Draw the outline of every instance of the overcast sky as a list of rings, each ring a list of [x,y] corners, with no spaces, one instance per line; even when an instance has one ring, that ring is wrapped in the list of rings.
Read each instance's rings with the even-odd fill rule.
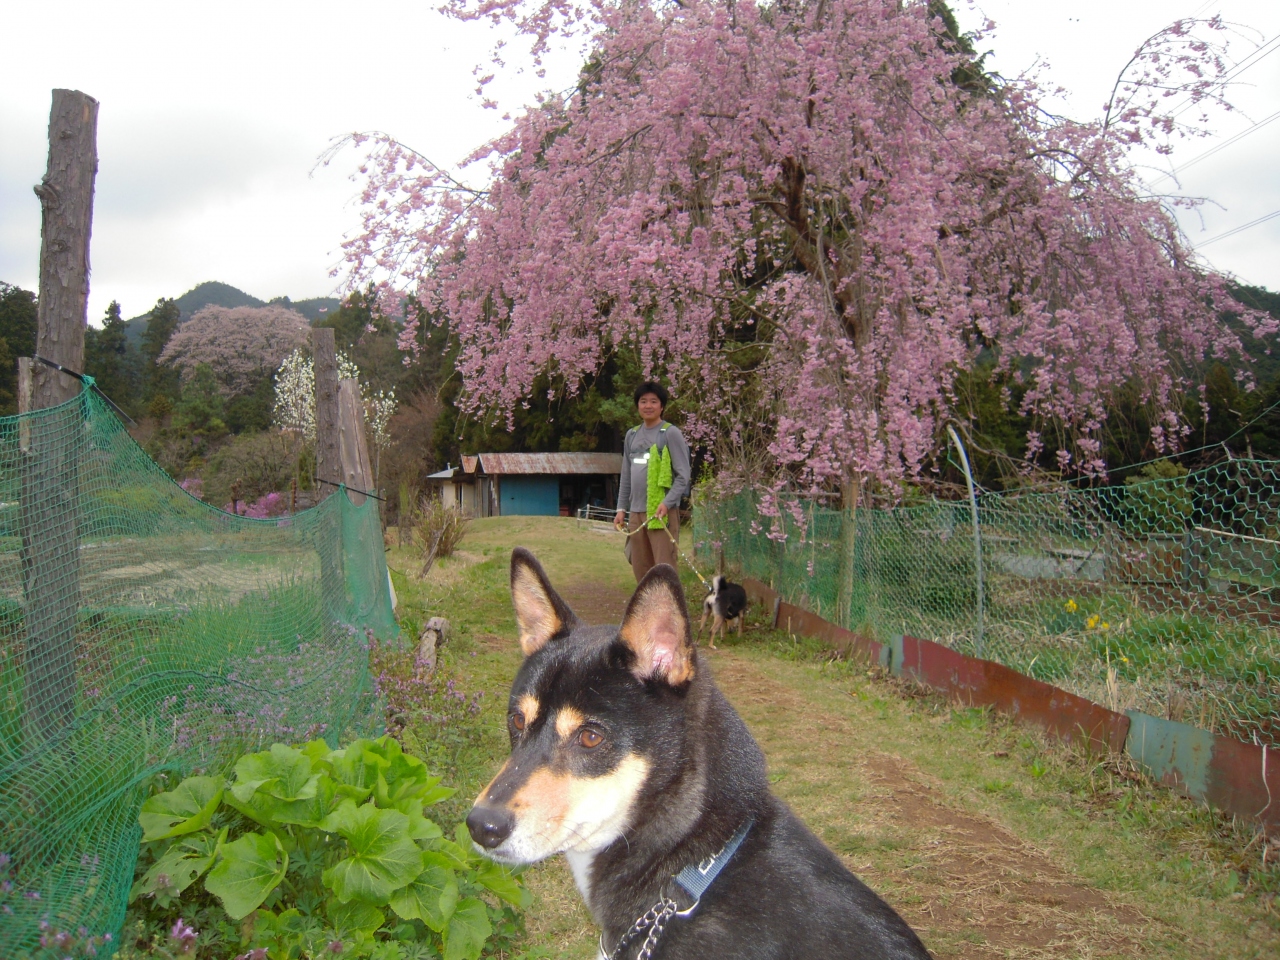
[[[501,130],[501,112],[480,108],[471,68],[485,60],[494,36],[485,25],[452,23],[435,12],[436,3],[389,0],[284,2],[280,0],[155,2],[42,0],[7,4],[1,19],[7,48],[0,62],[0,280],[36,289],[40,209],[31,188],[45,172],[50,91],[56,86],[79,89],[99,100],[99,168],[93,230],[90,320],[97,324],[112,298],[121,301],[126,318],[145,312],[160,296],[177,296],[204,280],[222,280],[264,299],[284,294],[297,299],[333,293],[342,237],[359,226],[351,175],[359,158],[349,151],[313,175],[317,157],[334,137],[355,130],[385,130],[442,164],[452,164]],[[982,46],[994,53],[988,64],[1010,77],[1040,63],[1042,80],[1069,90],[1064,109],[1076,118],[1097,117],[1118,70],[1141,41],[1177,16],[1214,14],[1253,27],[1263,43],[1280,35],[1280,2],[1273,0],[1085,0],[1053,5],[1039,0],[964,0],[954,5],[966,30],[991,17],[998,29]],[[1197,244],[1280,209],[1280,118],[1186,170],[1180,192],[1211,199],[1200,215],[1184,216],[1184,228]],[[1172,163],[1185,163],[1280,110],[1280,42],[1242,74],[1232,97],[1241,111],[1215,120],[1215,138],[1179,145]],[[1202,248],[1207,262],[1248,282],[1280,291],[1280,217]],[[539,89],[568,87],[577,59],[563,56],[545,81],[526,73],[495,83],[504,110],[528,102]],[[1254,50],[1241,41],[1232,50],[1239,61]]]

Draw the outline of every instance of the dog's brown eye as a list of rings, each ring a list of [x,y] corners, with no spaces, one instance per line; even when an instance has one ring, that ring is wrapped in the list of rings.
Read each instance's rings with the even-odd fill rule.
[[[511,715],[511,722],[516,731],[524,731],[526,724],[526,720],[524,714],[518,711]]]
[[[603,741],[603,737],[597,732],[591,729],[583,729],[578,736],[578,741],[583,748],[591,749],[595,748]]]

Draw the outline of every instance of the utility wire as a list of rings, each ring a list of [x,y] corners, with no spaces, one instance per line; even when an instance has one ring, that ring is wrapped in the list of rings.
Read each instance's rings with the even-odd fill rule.
[[[1198,250],[1199,249],[1247,230],[1280,216],[1280,209],[1270,213],[1250,222],[1216,235],[1208,240],[1194,244]]]
[[[1276,51],[1280,49],[1280,33],[1273,37],[1246,57],[1223,75],[1221,80],[1204,92],[1208,93],[1217,90],[1232,82],[1247,70],[1251,70]],[[1186,103],[1173,110],[1170,116],[1180,116],[1201,102],[1202,96],[1200,101],[1189,97]]]
[[[1176,450],[1164,455],[1124,466],[1117,469],[1130,470],[1173,457],[1182,457],[1220,447],[1226,449],[1230,458],[1230,450],[1225,445],[1250,428],[1280,406],[1280,400],[1278,400],[1242,426],[1224,440],[1187,450]],[[1081,482],[1082,478],[1072,478],[1066,482],[1075,483]]]
[[[1220,88],[1234,81],[1242,74],[1256,65],[1264,59],[1280,49],[1280,33],[1269,41],[1258,48],[1251,54],[1225,74],[1220,81],[1213,85],[1206,93]],[[1175,118],[1195,106],[1200,102],[1190,97],[1187,102],[1172,112],[1171,117]]]
[[[1239,132],[1227,140],[1208,150],[1168,172],[1160,174],[1152,183],[1158,183],[1161,179],[1171,178],[1224,149],[1280,118],[1280,110],[1263,119],[1256,122],[1249,127]]]

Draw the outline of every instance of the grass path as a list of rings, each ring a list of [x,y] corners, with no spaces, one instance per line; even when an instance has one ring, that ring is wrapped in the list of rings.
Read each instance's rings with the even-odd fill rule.
[[[1219,819],[1116,765],[1083,758],[982,710],[962,709],[847,663],[827,662],[817,645],[749,624],[746,637],[707,655],[717,681],[748,724],[767,755],[774,788],[849,866],[904,914],[938,958],[1098,957],[1243,958],[1280,957],[1280,907],[1275,898],[1280,869],[1261,870],[1261,845],[1248,846]],[[422,584],[395,577],[406,621],[443,613],[458,631],[445,659],[466,690],[483,689],[485,706],[452,775],[461,788],[458,810],[484,785],[507,751],[504,728],[506,690],[519,663],[505,582],[510,547],[522,543],[539,555],[558,589],[587,622],[617,622],[633,585],[616,538],[580,529],[570,519],[508,518],[475,522],[458,557],[446,561]],[[532,868],[526,876],[536,900],[527,917],[531,953],[584,960],[595,955],[596,932],[560,859]],[[411,568],[410,558],[392,553],[393,569]]]

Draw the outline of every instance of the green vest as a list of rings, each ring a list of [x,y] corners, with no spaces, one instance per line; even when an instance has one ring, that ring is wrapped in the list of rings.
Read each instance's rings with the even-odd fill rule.
[[[663,420],[659,432],[659,442],[651,445],[646,472],[647,485],[646,498],[646,516],[651,518],[647,525],[649,529],[664,529],[664,519],[654,516],[674,481],[670,452],[665,443],[665,431],[671,426]]]

